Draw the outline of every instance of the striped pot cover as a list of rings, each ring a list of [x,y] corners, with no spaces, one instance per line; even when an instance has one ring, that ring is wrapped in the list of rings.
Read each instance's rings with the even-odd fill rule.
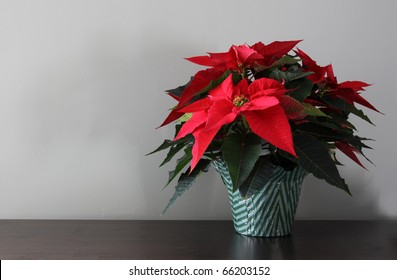
[[[226,163],[222,160],[216,160],[211,163],[221,176],[228,190],[235,230],[239,233],[243,235],[263,237],[271,237],[284,236],[290,234],[298,202],[303,181],[308,172],[298,167],[291,171],[287,171],[281,167],[275,166],[273,172],[272,179],[264,183],[264,187],[259,191],[247,199],[242,198],[239,191],[233,192],[232,181],[230,177]]]

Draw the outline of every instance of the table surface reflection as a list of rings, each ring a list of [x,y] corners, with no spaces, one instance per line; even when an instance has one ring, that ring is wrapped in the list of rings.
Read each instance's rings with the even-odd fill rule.
[[[224,259],[318,259],[322,260],[335,259],[397,259],[397,221],[295,221],[292,236],[277,238],[255,238],[242,236],[234,232],[232,221],[172,221],[108,220],[0,220],[0,259],[110,259]]]

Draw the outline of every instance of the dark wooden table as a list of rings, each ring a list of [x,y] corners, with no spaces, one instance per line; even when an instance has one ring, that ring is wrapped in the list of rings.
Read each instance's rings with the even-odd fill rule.
[[[278,238],[252,238],[235,234],[231,221],[139,221],[117,220],[0,220],[0,259],[135,259],[392,259],[397,260],[397,221],[295,221],[292,236]]]

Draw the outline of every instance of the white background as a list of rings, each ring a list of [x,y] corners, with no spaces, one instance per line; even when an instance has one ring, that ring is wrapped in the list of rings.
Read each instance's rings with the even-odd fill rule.
[[[175,103],[163,91],[183,84],[200,68],[186,61],[184,57],[225,51],[233,44],[305,39],[298,45],[322,65],[332,62],[339,81],[362,80],[372,84],[364,96],[386,115],[366,111],[376,126],[357,120],[359,135],[377,139],[367,153],[376,165],[367,164],[369,173],[341,155],[340,159],[346,166],[340,169],[350,186],[353,197],[312,177],[306,178],[298,210],[297,219],[380,219],[397,218],[396,157],[397,152],[396,113],[397,100],[396,81],[397,20],[395,14],[397,6],[395,1],[320,1],[316,0],[294,1],[275,1],[153,0],[34,0],[0,0],[0,218],[109,219],[229,219],[230,215],[226,191],[216,173],[210,170],[164,217],[160,214],[173,192],[173,186],[161,191],[172,165],[157,168],[165,155],[143,156],[173,134],[173,126],[155,130]]]

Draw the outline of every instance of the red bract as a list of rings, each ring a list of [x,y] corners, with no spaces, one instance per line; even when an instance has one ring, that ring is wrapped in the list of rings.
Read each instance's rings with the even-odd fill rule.
[[[183,125],[175,140],[179,139],[192,132],[195,138],[195,142],[192,150],[193,160],[192,158],[191,171],[195,166],[221,127],[234,121],[240,115],[245,118],[251,130],[260,137],[277,147],[295,156],[296,156],[293,145],[291,129],[288,122],[288,118],[280,104],[279,99],[283,96],[286,91],[282,84],[274,80],[265,78],[258,79],[249,85],[245,78],[234,87],[231,74],[221,85],[211,91],[208,97],[185,107],[179,112],[188,113],[193,113],[192,118]]]
[[[358,150],[347,143],[345,142],[336,142],[335,144],[336,148],[337,148],[354,161],[359,165],[365,169],[366,169],[364,165],[362,164],[358,158],[355,153],[360,153]]]
[[[317,83],[323,81],[327,72],[327,66],[324,67],[317,65],[316,61],[315,61],[309,57],[306,53],[299,49],[298,48],[295,52],[302,60],[302,64],[305,69],[309,72],[313,72],[313,74],[309,75],[308,78],[310,80],[314,83]]]
[[[333,71],[332,65],[327,66],[327,77],[326,81],[327,81],[326,85],[329,89],[328,91],[331,95],[331,96],[345,100],[348,103],[354,105],[354,103],[357,103],[373,110],[379,112],[376,108],[360,95],[359,92],[364,90],[364,86],[365,88],[371,85],[360,81],[349,81],[343,82],[339,84],[335,75]]]
[[[216,79],[222,76],[223,72],[215,69],[210,68],[208,69],[199,71],[195,75],[186,88],[182,93],[181,97],[177,98],[179,102],[175,109],[173,109],[166,119],[161,125],[162,126],[166,125],[176,120],[184,114],[177,111],[185,106],[192,98],[210,84],[211,81]]]
[[[301,40],[297,40],[293,41],[275,41],[267,45],[266,45],[261,42],[259,42],[251,46],[252,50],[253,49],[264,58],[257,60],[258,64],[265,66],[270,66],[280,58],[285,55],[295,47]]]
[[[233,70],[242,71],[246,67],[252,67],[260,65],[265,66],[270,66],[280,58],[288,53],[295,45],[302,40],[298,40],[294,41],[276,41],[266,45],[261,42],[259,42],[251,46],[246,45],[232,46],[227,53],[208,53],[208,56],[198,56],[187,58],[187,60],[200,65],[212,67],[221,70]]]
[[[189,85],[183,92],[176,107],[161,125],[162,126],[166,125],[178,119],[182,114],[176,111],[182,108],[197,94],[207,86],[208,86],[210,82],[220,77],[227,70],[231,71],[244,72],[246,68],[252,67],[260,65],[265,66],[270,66],[281,57],[288,53],[300,40],[295,41],[276,41],[266,45],[261,42],[259,42],[251,46],[245,45],[247,44],[237,46],[233,45],[228,52],[220,53],[208,53],[208,56],[198,56],[187,58],[186,59],[192,62],[204,66],[212,67],[205,70],[199,71],[193,78]]]
[[[208,53],[208,56],[199,56],[187,58],[187,60],[200,65],[212,67],[218,70],[226,71],[227,70],[234,70],[241,71],[245,67],[249,66],[254,61],[259,59],[263,59],[263,56],[258,53],[252,48],[246,45],[235,46],[233,45],[228,52],[222,53]]]
[[[320,89],[323,89],[326,94],[329,94],[333,97],[342,99],[351,104],[357,103],[376,111],[379,112],[375,107],[362,97],[359,93],[359,91],[363,91],[365,86],[366,87],[371,85],[360,81],[349,81],[343,82],[339,84],[335,75],[331,64],[323,67],[319,65],[305,53],[299,49],[295,52],[302,60],[303,67],[308,71],[314,73],[310,75],[309,74],[308,79],[317,84]]]

